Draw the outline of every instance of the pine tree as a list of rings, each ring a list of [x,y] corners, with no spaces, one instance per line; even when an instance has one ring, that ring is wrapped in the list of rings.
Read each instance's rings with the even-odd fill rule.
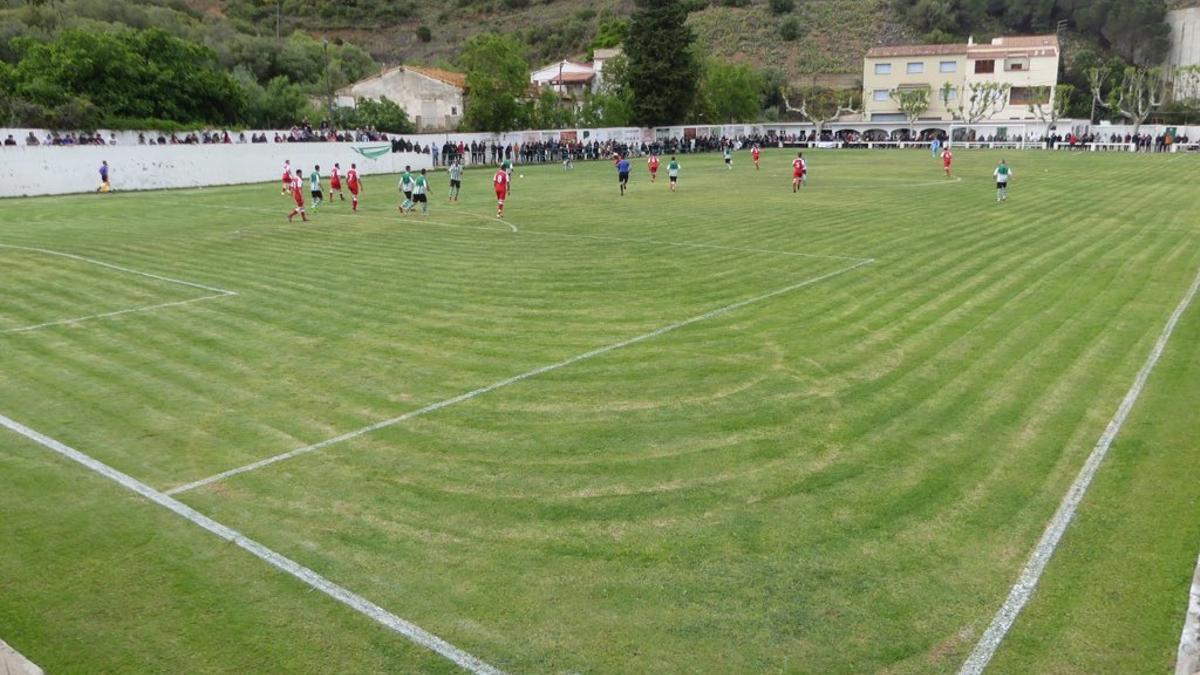
[[[660,126],[684,121],[695,99],[700,76],[700,68],[692,49],[695,35],[686,24],[688,10],[681,0],[636,0],[637,9],[632,17],[626,42],[629,84],[633,92],[633,123],[642,126]]]

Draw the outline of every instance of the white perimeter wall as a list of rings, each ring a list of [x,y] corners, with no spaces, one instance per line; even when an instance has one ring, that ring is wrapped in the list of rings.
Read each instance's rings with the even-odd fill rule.
[[[340,163],[343,173],[355,162],[361,175],[399,172],[408,164],[415,169],[431,167],[431,158],[421,153],[390,153],[390,143],[283,143],[273,144],[191,145],[145,146],[130,145],[55,147],[0,147],[0,197],[65,194],[93,191],[99,186],[99,168],[102,161],[108,161],[112,186],[117,190],[140,190],[254,183],[281,180],[284,160],[290,160],[293,169],[303,169],[306,180],[314,165],[319,165],[325,177],[335,162]],[[378,159],[368,159],[354,151],[354,147],[369,148],[389,147],[389,152]]]

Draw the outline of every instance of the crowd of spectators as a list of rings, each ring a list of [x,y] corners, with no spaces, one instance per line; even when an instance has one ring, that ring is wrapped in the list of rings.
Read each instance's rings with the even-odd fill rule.
[[[608,159],[614,156],[635,157],[652,154],[663,155],[680,155],[701,152],[717,152],[727,147],[742,148],[757,143],[764,147],[778,144],[779,140],[776,136],[741,136],[736,138],[714,137],[687,138],[673,137],[658,139],[652,142],[624,142],[613,140],[605,141],[549,140],[509,143],[490,141],[444,141],[443,145],[423,148],[400,139],[393,141],[393,150],[423,152],[431,155],[435,165],[447,165],[456,160],[468,165],[497,164],[507,161],[522,163],[553,163],[567,160],[576,161]]]
[[[71,132],[61,134],[54,132],[47,133],[43,139],[39,139],[31,130],[24,139],[24,144],[28,146],[66,146],[89,145],[95,146],[116,145],[117,141],[115,134],[110,133],[107,141],[101,133]],[[4,140],[3,145],[8,146],[15,146],[19,144],[10,133]]]
[[[356,130],[335,130],[325,120],[315,129],[306,120],[286,131],[253,133],[220,131],[197,131],[184,134],[143,132],[137,134],[137,145],[183,145],[336,142],[388,142],[394,153],[411,152],[430,155],[434,165],[448,165],[455,159],[467,165],[498,164],[506,160],[522,163],[541,163],[609,158],[616,154],[624,156],[671,155],[722,151],[726,146],[738,149],[756,144],[762,147],[811,147],[818,144],[840,142],[846,147],[866,147],[867,142],[911,141],[907,130],[901,130],[891,137],[885,132],[875,129],[864,134],[851,130],[814,130],[789,134],[752,135],[733,138],[717,137],[669,137],[647,142],[552,140],[506,143],[478,140],[468,142],[447,140],[440,144],[425,144],[379,132],[370,127]],[[1028,134],[1024,136],[976,134],[975,130],[966,130],[965,136],[956,140],[974,143],[1015,143],[1040,144],[1047,148],[1062,147],[1087,148],[1095,144],[1114,146],[1127,145],[1143,152],[1171,152],[1174,146],[1190,146],[1190,139],[1185,136],[1138,134]],[[117,135],[84,132],[48,133],[41,140],[31,130],[23,141],[28,146],[118,145]],[[945,132],[926,130],[914,136],[919,142],[946,141]],[[17,146],[19,141],[10,134],[3,141],[3,146]]]

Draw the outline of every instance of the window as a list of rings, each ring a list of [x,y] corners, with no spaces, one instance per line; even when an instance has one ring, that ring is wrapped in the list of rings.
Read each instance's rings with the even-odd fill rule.
[[[881,101],[888,101],[890,98],[890,94],[889,90],[885,89],[877,89],[873,91],[873,100],[878,102]]]
[[[987,74],[995,72],[995,60],[977,60],[975,63],[975,68],[974,72],[977,74]]]
[[[908,62],[906,69],[907,74],[920,74],[924,72],[924,66],[923,62]]]
[[[944,97],[944,101],[948,103],[953,102],[957,100],[957,88],[953,87],[949,87],[949,88],[942,90],[939,94],[940,97]]]
[[[956,72],[957,68],[957,63],[954,61],[941,61],[939,64],[939,73],[952,73]]]
[[[456,106],[452,106],[452,116],[456,116],[458,115],[457,108]]]
[[[890,75],[892,71],[892,67],[891,63],[876,63],[874,69],[875,75]]]
[[[1012,58],[1010,59],[1006,59],[1005,64],[1005,71],[1027,71],[1029,67],[1028,60],[1024,58]]]

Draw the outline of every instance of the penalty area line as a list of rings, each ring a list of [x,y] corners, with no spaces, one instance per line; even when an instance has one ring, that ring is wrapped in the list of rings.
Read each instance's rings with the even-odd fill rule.
[[[229,527],[224,525],[159,491],[79,451],[0,414],[0,425],[134,492],[219,537],[236,545],[254,556],[415,643],[432,651],[473,673],[497,674],[501,671],[414,624],[401,618],[381,607]]]
[[[78,255],[49,249],[4,244],[0,244],[0,249],[32,252],[74,260],[132,275],[140,276],[168,283],[209,291],[211,295],[177,301],[168,302],[46,322],[38,324],[0,330],[0,334],[27,332],[58,325],[70,324],[166,308],[186,305],[198,302],[226,297],[238,296],[237,292],[133,269]]]
[[[1047,526],[1003,604],[999,609],[972,652],[959,671],[960,675],[980,675],[985,670],[1022,610],[1033,594],[1042,575],[1108,452],[1139,398],[1151,374],[1161,357],[1178,323],[1200,289],[1200,269],[1190,286],[1170,316],[1133,382]]]
[[[682,328],[701,322],[834,278],[875,262],[875,259],[862,259],[848,266],[694,316],[621,341],[597,348],[555,363],[540,367],[426,406],[422,408],[307,446],[276,455],[167,490],[166,494],[175,495],[326,448],[335,444],[350,440],[477,397],[546,373],[561,369],[586,360],[645,341]]]

